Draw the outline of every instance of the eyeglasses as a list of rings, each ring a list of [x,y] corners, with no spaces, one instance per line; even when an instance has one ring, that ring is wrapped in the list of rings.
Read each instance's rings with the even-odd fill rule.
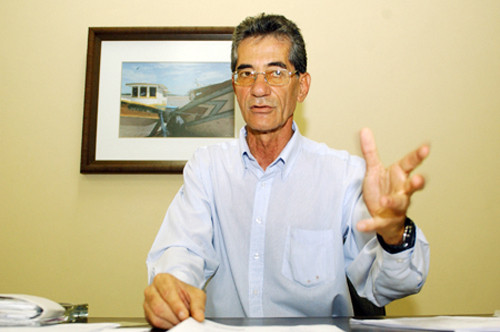
[[[243,69],[233,72],[232,76],[235,84],[241,86],[250,86],[254,84],[259,74],[263,75],[265,80],[269,85],[274,86],[280,86],[285,85],[289,83],[291,77],[299,73],[298,71],[292,72],[286,71],[282,69],[278,69],[268,70],[264,72],[257,72],[250,70]]]

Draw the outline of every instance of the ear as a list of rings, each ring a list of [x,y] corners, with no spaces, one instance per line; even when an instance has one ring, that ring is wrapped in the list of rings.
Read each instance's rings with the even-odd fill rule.
[[[306,72],[307,73],[300,74],[299,81],[299,92],[297,97],[297,101],[299,102],[303,102],[308,94],[311,82],[311,78],[310,74]]]

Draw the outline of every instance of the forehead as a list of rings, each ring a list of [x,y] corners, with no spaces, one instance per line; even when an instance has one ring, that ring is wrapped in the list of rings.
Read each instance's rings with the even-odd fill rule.
[[[292,65],[289,61],[289,54],[291,43],[289,39],[285,37],[267,36],[257,36],[243,39],[238,47],[238,56],[237,67],[241,65],[250,65],[254,67],[268,65],[272,63],[281,62],[289,67]]]

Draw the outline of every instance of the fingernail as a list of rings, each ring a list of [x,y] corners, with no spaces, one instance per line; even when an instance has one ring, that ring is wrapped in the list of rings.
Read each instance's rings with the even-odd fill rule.
[[[201,310],[197,310],[193,312],[193,318],[194,318],[199,321],[200,321],[200,322],[204,320],[204,312]]]
[[[178,315],[178,318],[181,320],[183,320],[187,318],[187,315],[185,311],[180,311]]]

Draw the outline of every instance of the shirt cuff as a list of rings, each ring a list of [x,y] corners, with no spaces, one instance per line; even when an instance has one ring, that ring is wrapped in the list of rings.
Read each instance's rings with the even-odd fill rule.
[[[202,258],[191,252],[187,249],[182,247],[169,247],[162,255],[160,258],[148,265],[149,275],[149,281],[151,284],[156,274],[163,273],[170,273],[183,282],[202,289],[204,283],[203,270],[204,263]]]

